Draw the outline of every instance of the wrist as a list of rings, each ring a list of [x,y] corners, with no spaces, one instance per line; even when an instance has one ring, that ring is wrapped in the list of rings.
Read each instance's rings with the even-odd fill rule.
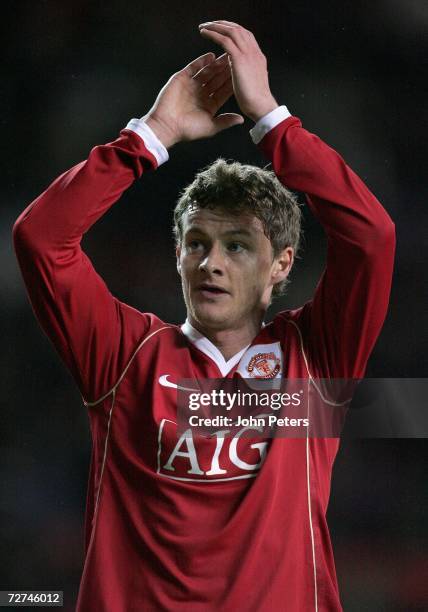
[[[179,141],[175,136],[173,132],[163,121],[156,117],[152,115],[148,114],[142,118],[144,121],[150,128],[167,150]]]
[[[279,105],[272,95],[269,99],[265,99],[259,103],[252,109],[250,113],[247,113],[248,117],[256,123],[263,117],[278,107]]]

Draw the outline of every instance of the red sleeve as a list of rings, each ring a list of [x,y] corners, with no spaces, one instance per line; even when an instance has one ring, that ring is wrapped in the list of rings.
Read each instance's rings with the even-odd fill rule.
[[[380,203],[337,153],[316,136],[303,129],[300,120],[291,116],[266,134],[260,144],[261,149],[272,162],[274,170],[281,182],[290,189],[305,192],[310,209],[322,225],[327,235],[327,261],[325,270],[315,292],[314,298],[298,314],[299,323],[313,375],[318,377],[359,378],[363,376],[367,361],[385,319],[390,292],[395,246],[394,224]]]
[[[114,298],[82,249],[80,244],[84,233],[116,202],[127,187],[146,170],[157,168],[156,158],[145,148],[142,138],[130,131],[124,130],[115,142],[93,148],[87,160],[77,165],[57,178],[19,217],[14,226],[14,243],[17,256],[33,309],[43,329],[51,340],[75,379],[85,399],[90,402],[98,399],[114,385],[137,342],[146,333],[151,322],[151,317],[143,315]]]

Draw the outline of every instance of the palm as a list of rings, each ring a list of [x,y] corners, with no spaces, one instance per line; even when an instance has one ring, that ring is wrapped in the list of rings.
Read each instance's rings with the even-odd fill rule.
[[[184,69],[173,75],[160,92],[154,106],[149,115],[168,127],[172,134],[174,141],[185,140],[192,140],[211,136],[223,129],[242,122],[243,118],[239,115],[229,113],[217,116],[216,114],[233,92],[230,68],[226,55],[214,60],[214,54],[209,53],[193,61]]]
[[[177,97],[177,121],[179,125],[179,130],[185,139],[190,140],[202,137],[213,130],[215,115],[232,92],[229,93],[221,99],[215,93],[209,92],[207,86],[201,86],[200,82],[192,78],[188,79],[186,78],[182,90]]]

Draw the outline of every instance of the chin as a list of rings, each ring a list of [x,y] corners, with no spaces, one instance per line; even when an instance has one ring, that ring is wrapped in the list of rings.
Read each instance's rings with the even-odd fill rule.
[[[202,326],[206,328],[218,330],[230,327],[230,323],[232,319],[231,313],[217,307],[210,306],[200,307],[200,306],[192,309],[193,318]]]

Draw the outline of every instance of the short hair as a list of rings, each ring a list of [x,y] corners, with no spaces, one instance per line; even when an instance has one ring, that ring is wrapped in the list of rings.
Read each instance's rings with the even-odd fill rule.
[[[186,212],[194,208],[221,209],[226,212],[237,216],[246,212],[252,214],[261,221],[265,235],[271,242],[274,258],[287,247],[292,247],[296,256],[300,245],[301,227],[301,210],[295,195],[280,183],[273,171],[234,161],[219,158],[197,173],[192,183],[185,187],[179,196],[174,212],[174,222],[173,231],[176,242],[180,246],[183,236],[183,217]],[[273,286],[272,296],[283,295],[289,278]]]

